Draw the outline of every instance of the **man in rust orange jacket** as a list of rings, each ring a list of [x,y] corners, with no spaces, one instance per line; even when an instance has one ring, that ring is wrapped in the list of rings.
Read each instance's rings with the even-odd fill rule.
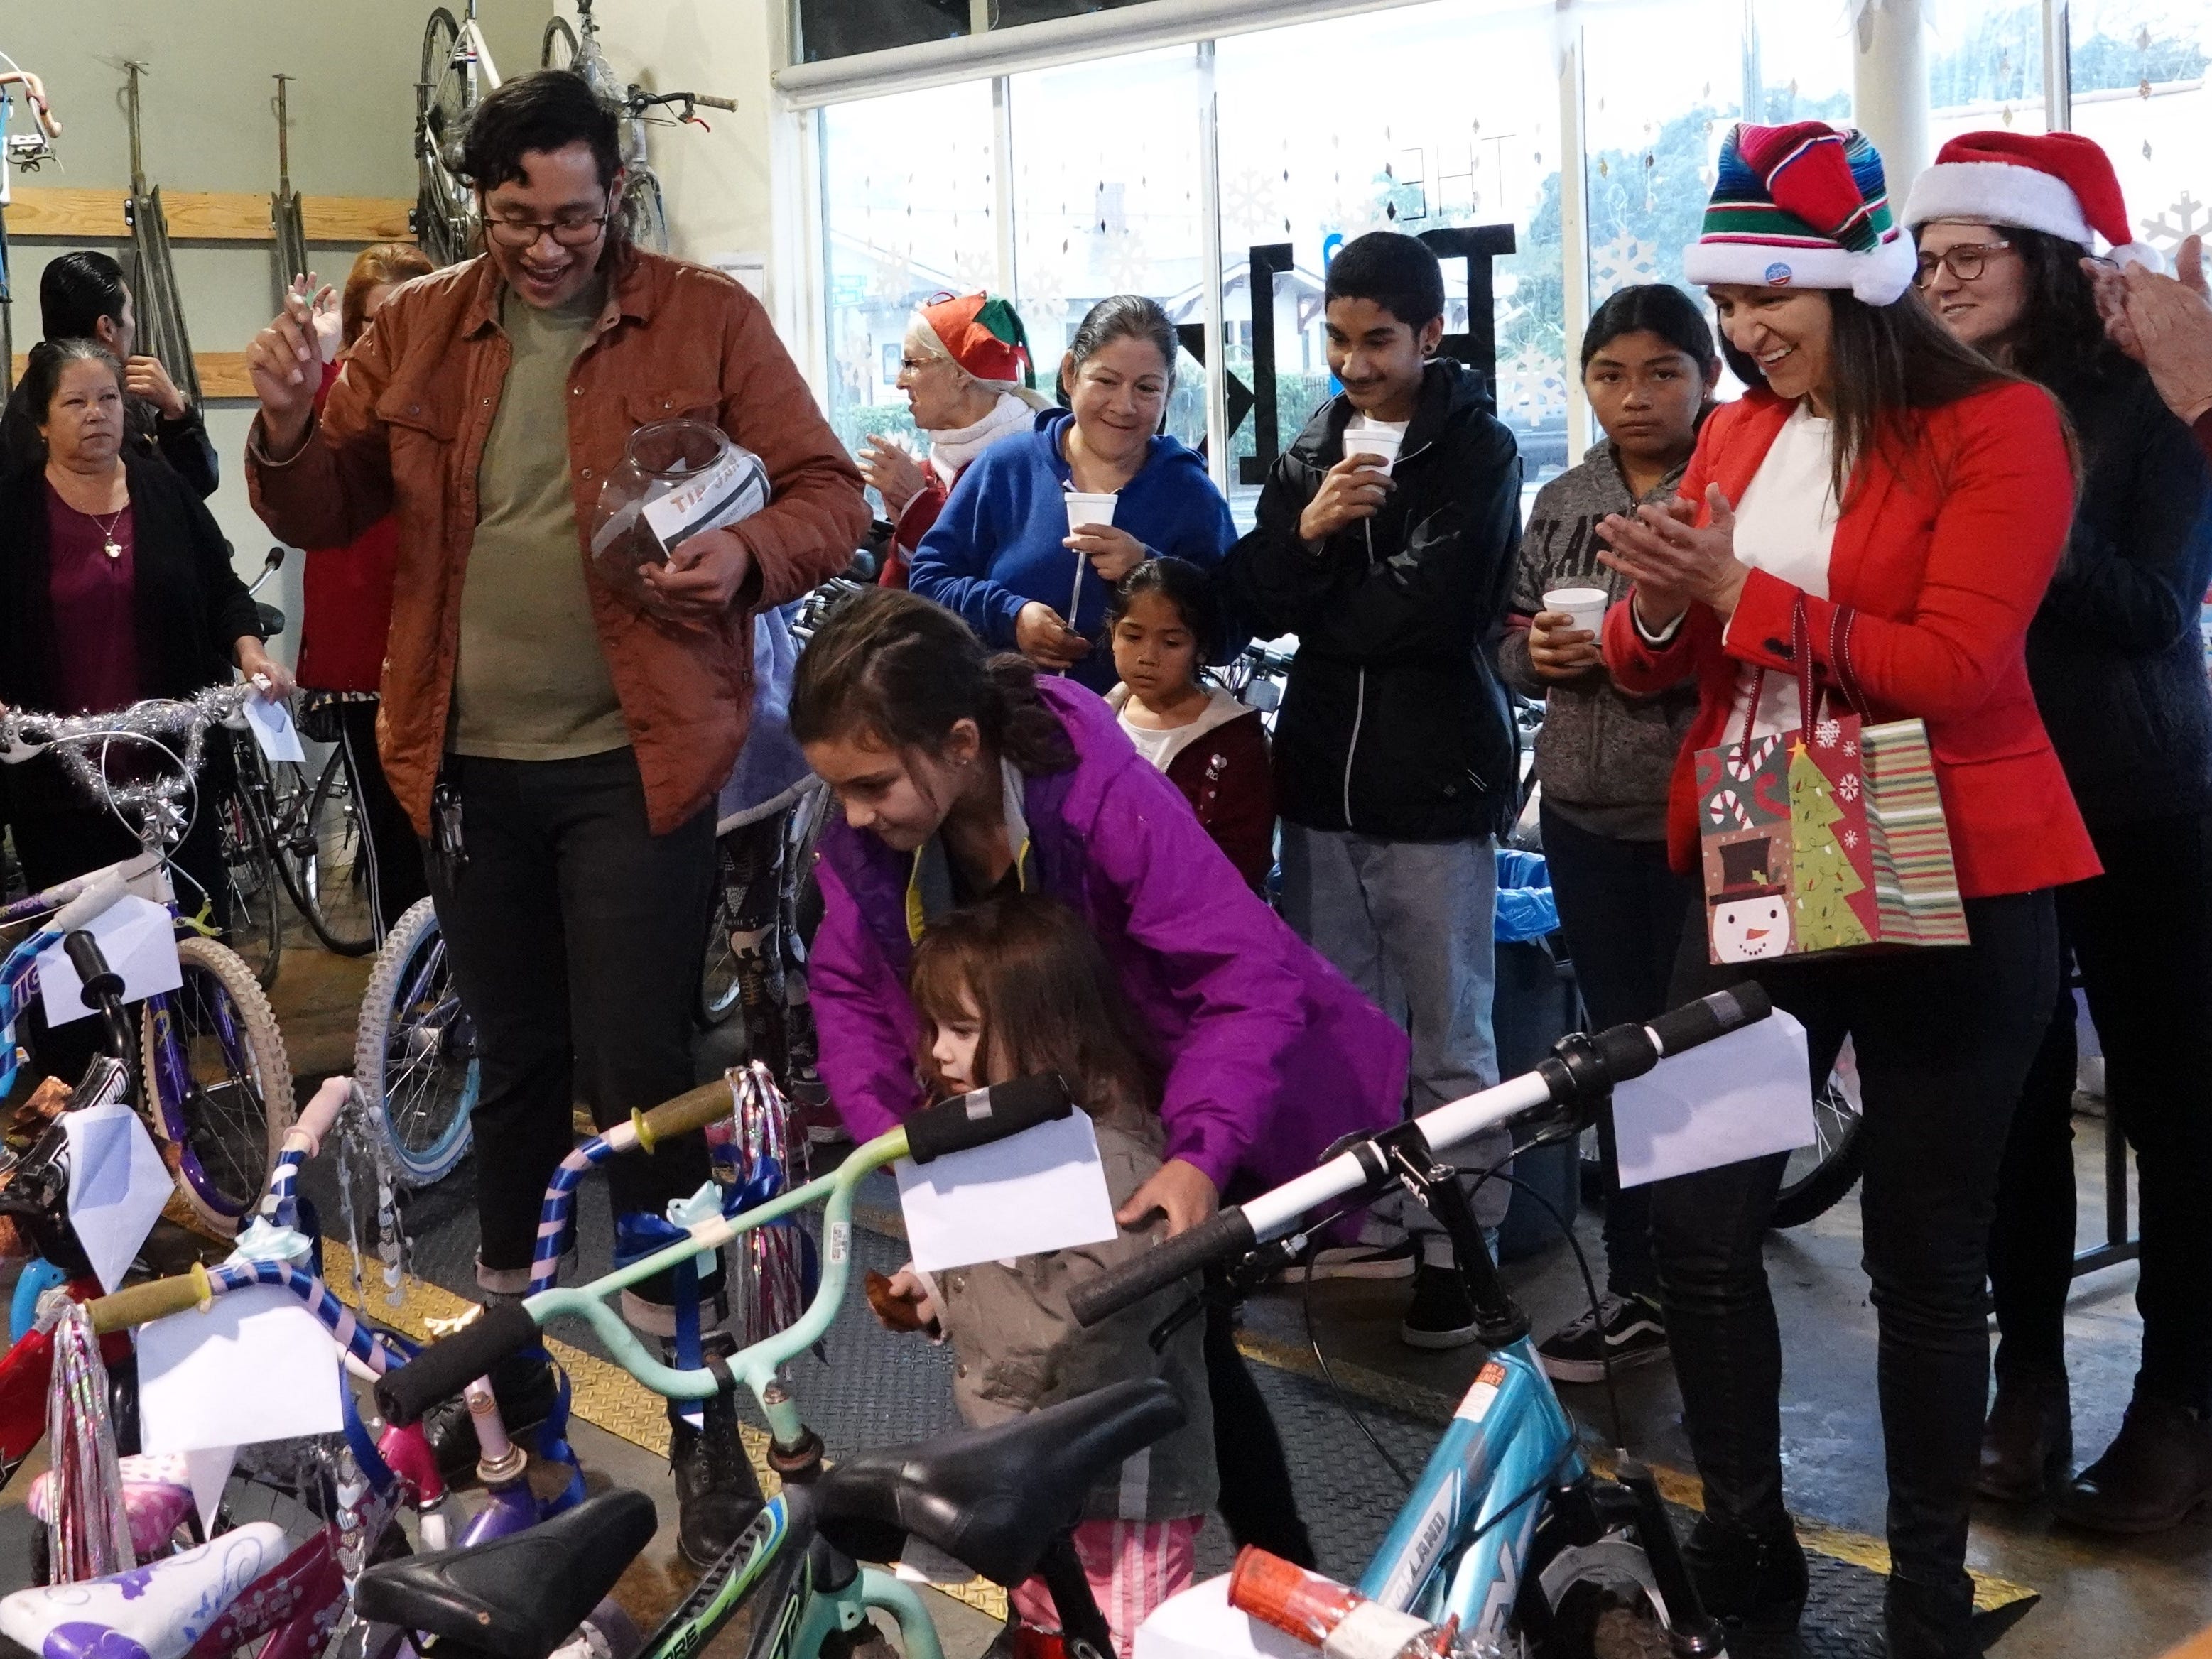
[[[869,522],[859,478],[756,301],[717,273],[628,246],[619,232],[621,174],[616,122],[578,76],[546,71],[506,83],[471,118],[461,158],[485,221],[485,252],[396,291],[344,366],[319,416],[307,302],[295,300],[247,353],[260,410],[246,458],[256,509],[276,534],[303,546],[340,547],[388,511],[398,519],[400,554],[383,671],[380,750],[395,793],[430,846],[431,887],[458,988],[476,1028],[482,1091],[475,1108],[480,1285],[493,1296],[527,1288],[544,1185],[572,1145],[571,1100],[583,1100],[603,1127],[690,1086],[690,1019],[714,878],[714,798],[739,752],[750,701],[752,612],[795,598],[847,566]],[[768,506],[730,528],[695,536],[646,574],[641,605],[601,580],[586,553],[593,504],[636,427],[681,416],[711,422],[762,459],[772,489]],[[749,1519],[750,1479],[727,1395],[672,1435],[684,1553],[703,1567]],[[705,1149],[695,1144],[610,1165],[617,1215],[653,1214],[707,1179]],[[643,1328],[675,1331],[665,1289],[651,1299],[625,1295],[625,1312]],[[536,1375],[505,1379],[510,1398],[544,1392]]]

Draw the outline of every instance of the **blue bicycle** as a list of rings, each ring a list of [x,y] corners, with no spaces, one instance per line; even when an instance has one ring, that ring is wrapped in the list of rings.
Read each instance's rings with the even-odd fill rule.
[[[1227,1266],[1235,1284],[1259,1284],[1293,1260],[1320,1216],[1402,1187],[1425,1204],[1452,1238],[1489,1355],[1356,1589],[1370,1600],[1449,1631],[1453,1652],[1511,1659],[1712,1659],[1726,1651],[1722,1630],[1701,1608],[1652,1474],[1622,1453],[1612,1479],[1595,1475],[1529,1340],[1529,1322],[1498,1279],[1459,1178],[1442,1154],[1492,1126],[1557,1139],[1580,1133],[1614,1084],[1647,1073],[1657,1060],[1766,1017],[1770,1006],[1757,985],[1746,985],[1676,1010],[1650,1024],[1566,1037],[1536,1070],[1346,1146],[1311,1172],[1217,1216],[1073,1293],[1076,1316],[1091,1324],[1202,1267]],[[1164,1603],[1137,1633],[1136,1659],[1254,1659],[1283,1653],[1282,1638],[1228,1604],[1226,1577],[1203,1582]]]

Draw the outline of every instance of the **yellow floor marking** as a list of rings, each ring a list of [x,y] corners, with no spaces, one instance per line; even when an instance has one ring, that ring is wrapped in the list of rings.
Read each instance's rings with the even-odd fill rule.
[[[635,1381],[620,1366],[549,1337],[544,1346],[568,1374],[573,1391],[572,1411],[578,1419],[663,1458],[668,1455],[670,1433],[664,1400]],[[362,1285],[368,1293],[365,1302],[354,1291],[354,1257],[346,1244],[326,1237],[323,1243],[325,1280],[341,1300],[414,1339],[427,1339],[429,1319],[450,1319],[472,1305],[466,1298],[419,1278],[409,1277],[397,1305],[387,1301],[381,1285],[381,1263],[365,1262]],[[980,1578],[967,1584],[934,1586],[942,1592],[995,1619],[1006,1618],[1006,1592]],[[740,1437],[764,1492],[774,1494],[781,1483],[767,1463],[768,1435],[749,1425],[740,1425]]]

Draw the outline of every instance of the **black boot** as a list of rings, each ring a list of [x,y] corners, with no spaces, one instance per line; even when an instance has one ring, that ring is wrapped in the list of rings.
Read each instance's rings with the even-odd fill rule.
[[[506,1357],[494,1366],[489,1376],[503,1425],[512,1439],[538,1425],[552,1413],[558,1397],[558,1379],[550,1359],[538,1353],[527,1352]],[[441,1476],[451,1487],[472,1482],[480,1452],[477,1436],[465,1398],[458,1395],[434,1406],[422,1418],[422,1428]]]
[[[1954,1584],[1942,1588],[1891,1574],[1885,1587],[1884,1619],[1887,1659],[1975,1659],[1982,1649],[1974,1633],[1972,1583],[1962,1571]]]
[[[679,1507],[678,1546],[683,1557],[696,1568],[707,1569],[728,1549],[765,1505],[760,1486],[740,1439],[734,1396],[723,1391],[703,1401],[703,1426],[696,1428],[685,1419],[682,1402],[670,1402],[671,1468]]]
[[[1764,1535],[1734,1530],[1706,1516],[1699,1516],[1682,1549],[1682,1558],[1707,1613],[1731,1626],[1756,1634],[1784,1634],[1796,1630],[1808,1590],[1808,1573],[1803,1550],[1786,1517],[1780,1530]]]
[[[2104,1455],[2054,1495],[2053,1507],[2059,1518],[2076,1527],[2112,1534],[2142,1534],[2165,1530],[2180,1524],[2191,1512],[2212,1501],[2212,1424],[2204,1414],[2178,1403],[2139,1394],[2131,1400],[2119,1432]]]
[[[1999,1371],[1996,1395],[1984,1426],[1976,1490],[1983,1498],[2014,1504],[2034,1504],[2066,1482],[2072,1454],[2069,1386],[2063,1365],[2013,1368]]]

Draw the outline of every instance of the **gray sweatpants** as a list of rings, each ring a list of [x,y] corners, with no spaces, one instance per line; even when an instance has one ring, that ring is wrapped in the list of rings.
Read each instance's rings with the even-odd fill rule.
[[[1493,930],[1497,884],[1494,842],[1485,836],[1437,843],[1390,841],[1358,834],[1315,830],[1285,822],[1282,827],[1282,911],[1291,926],[1407,1031],[1412,1043],[1409,1109],[1417,1115],[1498,1081],[1492,1018],[1495,974]],[[1429,1261],[1449,1259],[1430,1240],[1437,1225],[1419,1205],[1395,1195],[1376,1206],[1370,1217],[1423,1237]],[[1451,1150],[1451,1158],[1463,1168],[1483,1169],[1506,1159],[1510,1140],[1503,1132],[1489,1132]],[[1486,1230],[1495,1230],[1504,1216],[1511,1188],[1494,1179],[1474,1190],[1476,1218]]]

